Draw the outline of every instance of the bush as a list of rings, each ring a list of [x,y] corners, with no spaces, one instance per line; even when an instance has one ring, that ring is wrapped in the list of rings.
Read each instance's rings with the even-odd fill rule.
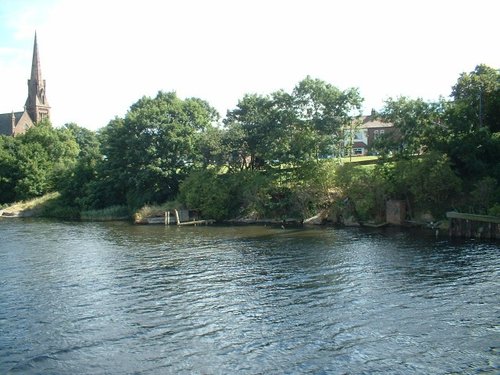
[[[462,182],[452,169],[448,157],[445,155],[437,153],[428,153],[419,158],[397,162],[389,173],[389,183],[392,188],[391,196],[400,199],[404,199],[410,204],[409,211],[410,215],[414,212],[418,212],[422,213],[429,212],[436,218],[443,217],[445,213],[460,200],[462,189]]]
[[[379,221],[384,221],[385,203],[389,188],[383,174],[377,169],[375,169],[371,166],[357,166],[353,164],[345,164],[337,168],[336,173],[336,183],[339,188],[345,197],[349,198],[351,204],[354,208],[357,218],[361,221],[368,221],[372,220]]]
[[[488,211],[488,215],[499,217],[500,217],[500,203],[497,203],[491,207]]]
[[[195,209],[201,212],[202,217],[209,219],[221,220],[228,218],[233,204],[234,204],[234,198],[231,193],[234,187],[227,183],[227,179],[225,175],[219,176],[214,170],[206,170],[193,173],[181,183],[180,187],[178,200],[183,203],[190,209]]]
[[[496,179],[491,177],[486,177],[476,182],[474,189],[471,193],[471,202],[474,213],[485,214],[491,206],[492,207],[496,203],[498,195],[498,185]]]

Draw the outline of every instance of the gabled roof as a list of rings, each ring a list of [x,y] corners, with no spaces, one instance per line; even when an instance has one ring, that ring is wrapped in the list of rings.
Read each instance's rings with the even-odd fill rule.
[[[378,128],[389,128],[394,126],[392,123],[384,122],[371,116],[364,116],[361,118],[362,122],[362,123],[359,127],[363,129]]]
[[[368,147],[366,143],[358,141],[353,143],[352,148],[366,148]]]
[[[384,122],[372,115],[364,115],[366,116],[361,116],[354,118],[351,124],[345,127],[347,128],[356,129],[366,129],[389,128],[393,128],[395,124],[388,122]]]
[[[12,115],[14,114],[15,118],[15,122],[17,125],[17,123],[23,114],[25,112],[13,112],[15,113],[9,112],[11,113],[6,113],[0,114],[0,135],[12,135]]]

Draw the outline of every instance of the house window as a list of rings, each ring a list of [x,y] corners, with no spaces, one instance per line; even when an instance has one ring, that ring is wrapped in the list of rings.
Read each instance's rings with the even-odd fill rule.
[[[379,129],[375,130],[374,131],[374,139],[376,139],[380,136],[384,134],[384,130],[383,129],[377,130]]]
[[[353,154],[356,155],[363,155],[364,151],[364,149],[362,148],[353,148]]]

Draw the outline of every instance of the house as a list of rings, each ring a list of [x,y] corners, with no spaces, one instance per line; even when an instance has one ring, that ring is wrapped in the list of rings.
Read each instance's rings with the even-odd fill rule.
[[[20,112],[13,112],[0,114],[0,135],[4,135],[15,136],[23,133],[35,124],[46,118],[50,119],[50,107],[47,100],[46,93],[46,81],[42,79],[40,63],[36,33],[35,32],[31,76],[28,80],[28,96],[24,107],[24,111]]]
[[[388,134],[390,134],[395,131],[394,125],[391,123],[384,122],[378,119],[374,111],[372,111],[372,114],[367,116],[362,116],[356,119],[349,129],[345,132],[346,136],[346,147],[348,155],[350,150],[350,155],[367,155],[370,153],[376,139],[381,136]]]

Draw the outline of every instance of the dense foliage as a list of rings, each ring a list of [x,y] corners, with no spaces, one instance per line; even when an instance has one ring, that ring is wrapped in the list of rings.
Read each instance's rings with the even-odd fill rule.
[[[60,191],[59,207],[54,208],[61,216],[74,217],[81,213],[113,206],[122,214],[124,206],[134,211],[144,205],[176,200],[187,207],[200,210],[204,217],[218,219],[241,217],[268,218],[304,218],[327,211],[332,219],[351,216],[358,220],[383,220],[386,199],[405,199],[410,217],[427,214],[440,218],[447,210],[456,208],[468,212],[497,214],[500,210],[500,71],[480,64],[474,71],[460,75],[448,101],[444,99],[434,102],[404,97],[388,99],[380,112],[380,119],[393,123],[397,131],[378,138],[372,152],[379,155],[379,164],[369,166],[343,163],[341,157],[349,153],[350,145],[346,139],[346,130],[355,124],[363,100],[356,89],[341,90],[323,81],[306,77],[291,92],[279,91],[266,95],[246,94],[220,124],[218,113],[206,102],[197,98],[180,99],[173,93],[159,92],[155,98],[143,97],[133,104],[125,116],[111,120],[107,126],[96,133],[72,123],[56,129],[44,121],[17,138],[0,136],[0,204],[39,196],[52,191]]]
[[[61,177],[76,165],[79,151],[79,146],[69,130],[65,128],[55,129],[47,122],[42,122],[35,127],[30,128],[25,134],[15,138],[4,136],[0,137],[0,189],[2,193],[0,197],[0,203],[5,203],[33,198],[58,189],[61,183]]]

